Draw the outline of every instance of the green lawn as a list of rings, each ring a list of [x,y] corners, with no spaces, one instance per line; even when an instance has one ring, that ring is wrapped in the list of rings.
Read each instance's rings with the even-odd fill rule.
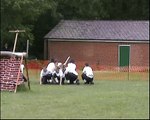
[[[63,86],[55,85],[39,85],[38,78],[31,76],[30,78],[31,86],[31,90],[29,91],[26,84],[26,89],[18,89],[17,93],[9,92],[1,92],[1,118],[30,118],[39,118],[37,119],[44,118],[84,118],[140,118],[149,119],[149,91],[148,80],[95,80],[95,85],[84,85],[80,79],[80,85],[61,85]]]

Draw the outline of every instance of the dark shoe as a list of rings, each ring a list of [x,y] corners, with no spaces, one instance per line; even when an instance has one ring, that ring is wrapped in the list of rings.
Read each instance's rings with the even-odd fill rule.
[[[23,78],[24,82],[27,82],[27,78],[23,75]]]
[[[89,84],[86,82],[84,82],[84,84]]]
[[[76,81],[77,86],[78,85],[80,84],[78,78]]]
[[[27,79],[24,79],[24,82],[27,82]]]
[[[94,84],[93,80],[90,84]]]

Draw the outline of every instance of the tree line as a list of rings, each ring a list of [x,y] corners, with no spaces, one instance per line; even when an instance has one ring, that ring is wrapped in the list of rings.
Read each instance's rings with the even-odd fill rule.
[[[29,48],[29,54],[30,58],[35,57],[39,59],[43,59],[43,53],[44,41],[43,37],[61,20],[63,19],[68,20],[149,20],[149,0],[1,0],[1,50],[3,50],[6,43],[8,44],[8,47],[11,51],[14,43],[15,33],[10,33],[9,30],[14,30],[18,29],[27,31],[25,32],[27,33],[19,33],[17,44],[16,51],[26,51],[26,43],[28,39],[30,41]]]

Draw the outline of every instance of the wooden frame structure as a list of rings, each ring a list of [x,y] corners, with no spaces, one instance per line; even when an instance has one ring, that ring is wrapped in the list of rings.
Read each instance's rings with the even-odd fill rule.
[[[28,87],[30,91],[30,84],[28,71],[27,62],[27,57],[26,59],[27,54],[24,52],[20,53],[22,52],[15,52],[5,51],[1,51],[1,58],[4,56],[10,57],[10,59],[14,57],[16,57],[20,58],[20,61],[18,70],[17,77],[15,81],[15,90],[14,91],[16,94],[17,90],[17,86],[23,83],[25,81],[19,81],[20,76],[21,74],[20,75],[21,69],[20,71],[20,66],[22,63],[24,58],[25,62],[25,64],[26,74],[28,86]],[[4,72],[3,74],[5,74]]]

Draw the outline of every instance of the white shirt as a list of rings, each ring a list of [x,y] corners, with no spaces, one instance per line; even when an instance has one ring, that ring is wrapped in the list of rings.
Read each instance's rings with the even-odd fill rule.
[[[22,73],[23,73],[24,65],[22,64],[21,63],[20,68]]]
[[[40,73],[40,84],[42,84],[42,80],[41,82],[43,76],[44,76],[50,73],[50,71],[48,71],[44,72],[43,68]]]
[[[64,74],[62,69],[60,68],[57,73],[55,70],[56,76],[58,76],[64,78],[65,76],[65,74]]]
[[[42,68],[40,75],[41,79],[44,75],[45,76],[51,73],[49,72],[51,71],[46,70],[45,72]]]
[[[47,67],[47,70],[51,72],[49,73],[52,73],[53,74],[55,70],[55,63],[51,62],[53,63],[49,63]]]
[[[85,66],[83,70],[83,73],[86,74],[87,77],[93,78],[94,77],[93,72],[91,67],[87,66]]]
[[[79,74],[76,72],[76,65],[73,63],[68,63],[68,65],[66,69],[65,73],[69,73],[67,72],[72,73],[74,74],[77,75]]]
[[[65,74],[63,72],[62,63],[59,62],[57,65],[57,66],[54,73],[56,73],[56,77],[57,76],[64,78],[65,76]],[[57,69],[57,67],[58,67],[58,68]]]

